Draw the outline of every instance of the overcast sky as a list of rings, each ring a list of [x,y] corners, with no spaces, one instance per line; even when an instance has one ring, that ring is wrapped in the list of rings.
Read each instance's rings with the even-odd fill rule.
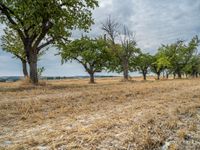
[[[121,23],[127,26],[136,34],[136,38],[138,45],[142,50],[146,52],[155,53],[157,49],[161,44],[165,44],[173,42],[177,40],[177,39],[190,40],[193,36],[198,35],[200,36],[200,0],[100,0],[99,3],[100,7],[93,12],[95,20],[95,25],[92,26],[91,36],[98,36],[103,33],[100,28],[103,21],[110,15]],[[82,66],[74,62],[61,65],[60,58],[59,56],[53,56],[57,52],[54,48],[50,48],[46,55],[42,57],[41,61],[39,62],[39,66],[45,67],[44,75],[51,76],[66,76],[87,75]],[[21,66],[20,61],[12,58],[12,55],[4,52],[3,53],[0,47],[0,76],[9,76],[22,75]],[[2,25],[0,25],[0,36],[3,32],[2,29]],[[80,32],[74,34],[75,37],[79,36]]]

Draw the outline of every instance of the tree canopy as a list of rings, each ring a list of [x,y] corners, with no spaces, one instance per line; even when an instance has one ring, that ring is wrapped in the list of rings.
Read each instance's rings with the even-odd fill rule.
[[[139,55],[134,62],[135,63],[134,67],[135,65],[135,70],[136,70],[142,73],[144,81],[145,79],[146,81],[146,76],[149,72],[150,71],[150,67],[152,64],[152,60],[153,60],[151,55],[147,53],[143,53],[139,54]]]
[[[171,45],[163,45],[159,50],[160,53],[166,58],[168,62],[165,62],[167,66],[167,63],[170,64],[170,72],[174,74],[174,75],[178,75],[179,78],[181,78],[181,76],[184,72],[184,69],[190,61],[195,53],[197,52],[197,48],[199,43],[199,40],[197,36],[196,35],[187,45],[184,41],[180,41],[180,40],[175,43],[169,44]]]
[[[67,40],[72,30],[77,28],[87,30],[93,22],[92,18],[92,14],[91,10],[98,6],[98,2],[95,0],[61,0],[57,1],[53,0],[0,0],[0,9],[1,13],[0,18],[1,23],[5,24],[10,28],[16,31],[23,42],[24,48],[26,55],[30,68],[30,77],[33,84],[38,84],[37,67],[37,55],[39,51],[50,44],[56,43],[58,39],[59,40]]]
[[[27,64],[27,59],[23,44],[23,43],[19,36],[17,32],[12,29],[7,28],[5,29],[4,30],[4,34],[1,38],[2,45],[1,43],[2,49],[3,51],[11,53],[14,56],[12,57],[20,60],[22,64],[22,68],[24,76],[26,77],[30,76],[28,75]],[[44,56],[46,49],[47,51],[47,48],[43,50],[38,53],[38,60],[43,54]]]
[[[107,44],[105,40],[101,38],[96,39],[92,39],[88,37],[83,37],[80,39],[75,40],[70,43],[65,45],[66,44],[59,45],[61,49],[61,50],[60,54],[62,58],[62,62],[70,61],[75,60],[83,66],[88,74],[90,75],[90,83],[94,83],[94,73],[99,72],[103,71],[102,70],[106,69],[107,63],[108,59],[109,61],[109,56]]]
[[[158,52],[154,55],[152,57],[151,71],[157,75],[157,78],[159,81],[161,73],[166,70],[170,68],[170,64],[171,65],[169,60],[167,56],[161,51],[162,47],[160,47]]]
[[[5,34],[1,37],[2,45],[1,43],[2,49],[3,50],[10,53],[14,55],[15,58],[18,58],[25,61],[27,60],[26,55],[25,53],[23,44],[20,38],[16,32],[7,28],[4,30]]]
[[[137,48],[137,44],[135,38],[132,31],[130,31],[128,27],[125,26],[121,27],[119,23],[115,20],[110,17],[108,17],[108,18],[102,25],[102,29],[106,34],[107,41],[110,43],[111,55],[113,56],[111,61],[110,62],[109,67],[109,71],[115,71],[119,73],[123,72],[124,79],[125,81],[129,79],[129,72],[132,71],[133,71],[133,66],[131,63],[136,57],[140,51],[140,50],[141,49]],[[108,35],[108,39],[107,37]]]

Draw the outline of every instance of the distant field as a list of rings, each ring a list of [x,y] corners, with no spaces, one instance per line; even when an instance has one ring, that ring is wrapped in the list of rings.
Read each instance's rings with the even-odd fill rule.
[[[183,150],[196,149],[200,149],[200,79],[165,80],[161,81],[157,81],[152,77],[147,82],[138,77],[129,82],[121,82],[121,78],[111,78],[97,79],[97,84],[92,85],[88,83],[88,79],[76,79],[49,81],[38,87],[33,87],[21,82],[9,83],[0,83],[0,149],[37,149],[41,150],[52,149],[81,149],[88,150],[92,149],[107,150],[134,150],[153,149],[174,150],[178,149]]]

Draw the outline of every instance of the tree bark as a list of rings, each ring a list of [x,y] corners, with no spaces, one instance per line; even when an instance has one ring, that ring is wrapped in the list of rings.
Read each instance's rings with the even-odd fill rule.
[[[128,64],[125,60],[123,63],[123,73],[124,79],[126,82],[129,78],[128,68]]]
[[[146,73],[143,73],[143,78],[146,82]]]
[[[30,50],[29,52],[29,56],[28,60],[29,58],[28,62],[29,60],[30,74],[30,79],[32,84],[37,85],[38,83],[38,79],[37,64],[37,53],[32,50]]]
[[[198,72],[195,73],[196,78],[198,78]]]
[[[178,74],[178,78],[181,79],[182,77],[181,73],[180,72],[176,73]]]
[[[93,84],[95,83],[94,78],[94,73],[90,73],[90,83]]]
[[[169,73],[166,73],[166,78],[169,79]]]
[[[163,79],[165,79],[165,71],[163,71]]]
[[[157,80],[160,80],[160,72],[157,72]]]
[[[176,73],[173,73],[173,78],[176,79]]]
[[[28,76],[27,66],[27,62],[25,60],[21,60],[22,62],[22,66],[24,77],[27,78]]]
[[[128,80],[128,70],[125,69],[123,72],[124,78],[124,80]]]

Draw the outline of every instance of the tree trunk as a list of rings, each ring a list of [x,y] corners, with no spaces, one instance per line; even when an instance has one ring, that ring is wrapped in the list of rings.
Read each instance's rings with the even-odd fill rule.
[[[146,72],[144,71],[142,71],[144,81],[145,80],[146,82]]]
[[[198,78],[198,72],[195,73],[196,78]]]
[[[194,79],[195,75],[195,71],[192,71],[192,76]]]
[[[176,79],[176,73],[173,73],[173,78]]]
[[[182,77],[182,76],[180,72],[178,72],[178,78],[181,79]]]
[[[166,73],[166,78],[169,79],[169,73]]]
[[[27,78],[28,76],[27,66],[27,62],[25,60],[21,60],[22,62],[22,66],[24,77]]]
[[[124,79],[126,82],[129,78],[128,68],[128,64],[124,59],[123,66],[123,73]]]
[[[157,73],[157,80],[160,80],[160,73],[161,72]]]
[[[94,73],[90,73],[90,83],[93,84],[95,83],[94,78]]]
[[[124,80],[128,80],[128,70],[125,69],[123,72]]]
[[[142,70],[143,79],[146,81],[147,79],[147,71],[146,70]]]
[[[163,71],[163,79],[165,79],[165,71]]]
[[[30,74],[30,79],[32,84],[37,85],[38,83],[38,79],[37,64],[37,53],[32,51],[29,51],[29,60]]]

